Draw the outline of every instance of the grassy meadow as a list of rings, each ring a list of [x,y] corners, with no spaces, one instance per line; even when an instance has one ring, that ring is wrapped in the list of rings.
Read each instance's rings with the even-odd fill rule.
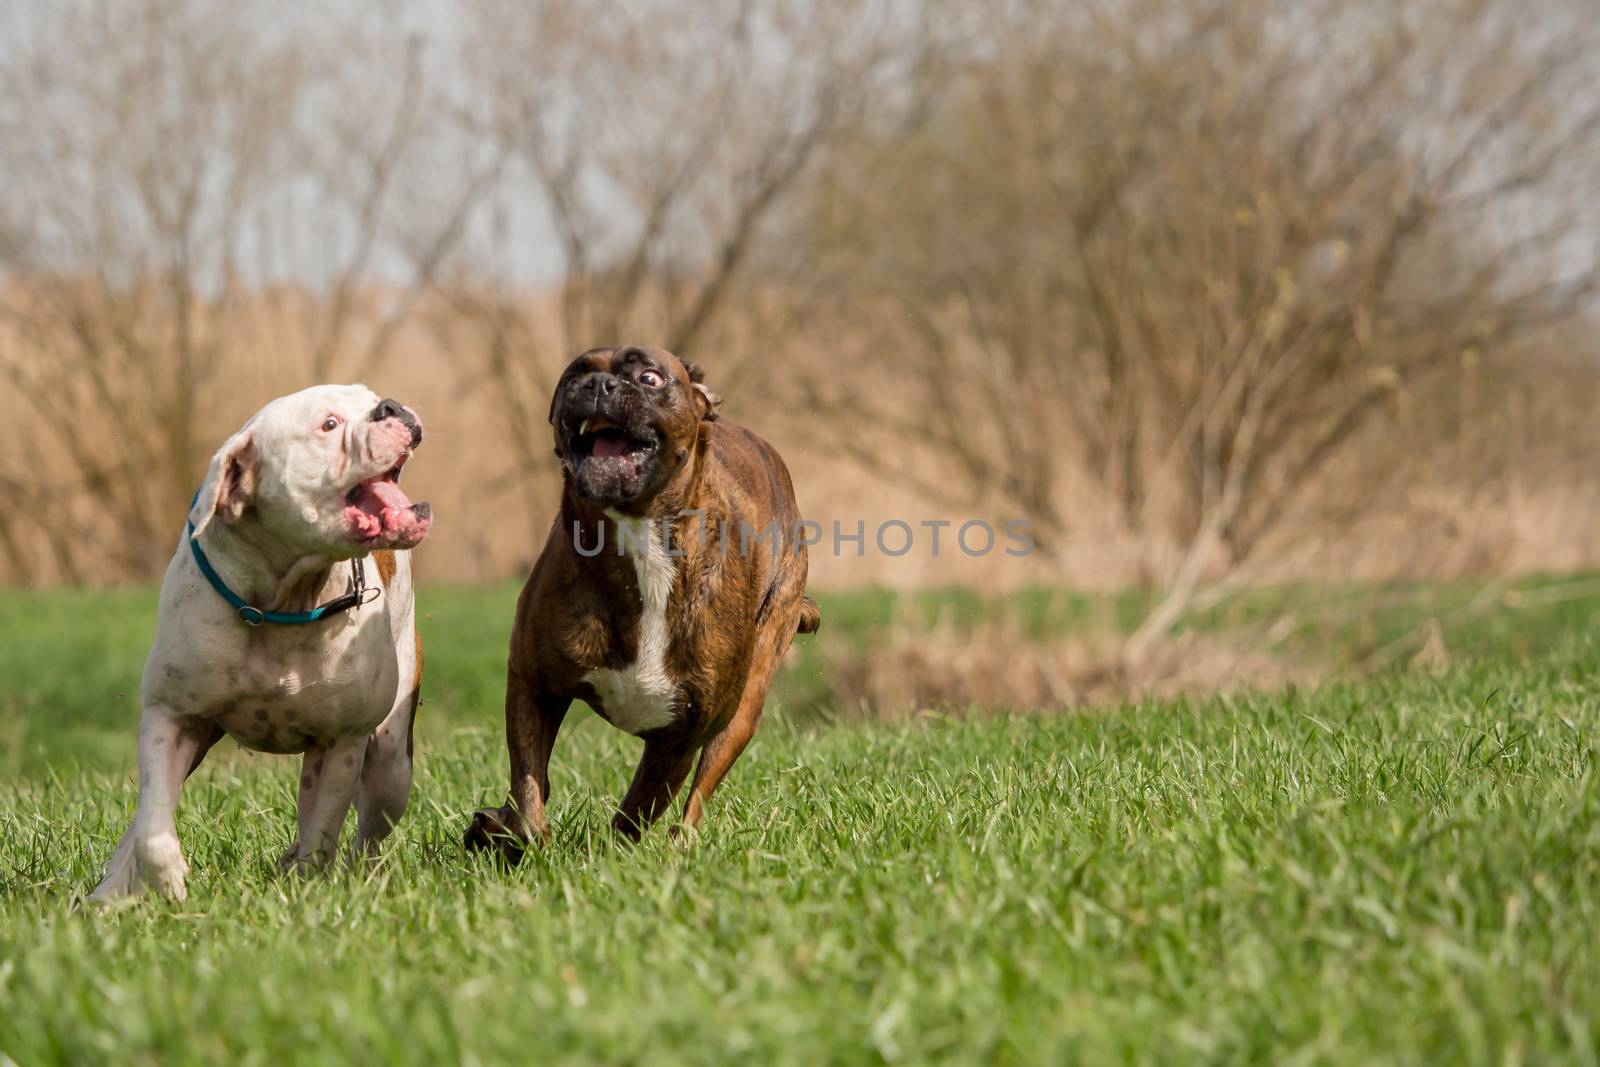
[[[463,815],[504,788],[499,702],[513,588],[425,589],[419,599],[429,660],[413,806],[379,862],[307,879],[276,878],[271,865],[291,834],[296,761],[219,747],[185,790],[178,826],[192,870],[187,904],[151,901],[104,913],[76,909],[130,815],[137,678],[152,628],[153,591],[11,593],[0,605],[0,1063],[374,1062],[747,1063],[997,1062],[1593,1063],[1600,1055],[1600,741],[1600,595],[1570,596],[1532,580],[1480,613],[1481,588],[1408,590],[1380,614],[1328,612],[1273,637],[1288,650],[1323,647],[1337,664],[1398,644],[1425,618],[1444,618],[1451,665],[1272,693],[1152,701],[1068,714],[920,715],[888,724],[831,714],[825,666],[808,645],[783,677],[767,724],[719,793],[702,838],[685,850],[657,830],[632,850],[612,841],[605,824],[631,773],[637,743],[585,714],[569,721],[553,763],[555,843],[512,871],[461,852]],[[1038,636],[1135,616],[1138,605],[1034,591],[1001,603],[964,593],[850,593],[821,598],[826,625],[863,643],[894,617],[976,624],[993,611],[1016,611]],[[1332,606],[1361,592],[1291,590],[1266,593],[1190,625],[1231,626],[1308,596]]]

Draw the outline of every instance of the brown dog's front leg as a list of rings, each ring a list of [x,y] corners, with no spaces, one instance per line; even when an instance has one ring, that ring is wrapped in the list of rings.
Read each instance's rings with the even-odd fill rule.
[[[680,743],[671,743],[651,740],[647,742],[634,778],[612,821],[612,827],[616,832],[633,841],[637,841],[645,830],[671,805],[672,799],[688,774],[693,762],[694,750]]]
[[[506,705],[506,734],[511,767],[510,789],[507,804],[499,809],[481,809],[475,813],[463,839],[469,849],[498,849],[507,860],[516,864],[530,840],[547,840],[550,833],[547,816],[549,790],[548,767],[556,737],[570,705],[570,699],[538,692],[514,670],[508,673]]]

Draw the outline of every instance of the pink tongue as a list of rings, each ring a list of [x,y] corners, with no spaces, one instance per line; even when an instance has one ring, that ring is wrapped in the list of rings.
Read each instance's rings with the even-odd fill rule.
[[[411,502],[396,482],[385,480],[379,480],[374,482],[367,483],[367,487],[381,502],[384,507],[399,510],[405,510],[412,506]]]
[[[591,452],[592,457],[601,458],[609,458],[621,456],[625,453],[627,441],[625,437],[619,434],[615,435],[607,434],[596,437]]]

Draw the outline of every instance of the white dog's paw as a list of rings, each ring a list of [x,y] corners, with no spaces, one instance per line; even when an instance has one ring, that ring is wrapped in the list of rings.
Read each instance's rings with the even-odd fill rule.
[[[99,912],[104,913],[132,907],[144,898],[137,888],[106,891],[103,884],[78,903],[83,907],[91,907]]]
[[[126,877],[117,878],[109,875],[84,899],[86,903],[99,906],[108,906],[131,902],[136,898],[136,891],[131,876],[131,869]]]
[[[136,876],[139,883],[155,892],[182,902],[187,899],[186,879],[189,869],[182,856],[181,849],[175,834],[166,834],[136,842],[134,852],[136,863]]]
[[[118,846],[108,863],[101,881],[86,899],[86,903],[103,905],[132,898],[136,894],[135,861],[131,839],[125,838]]]

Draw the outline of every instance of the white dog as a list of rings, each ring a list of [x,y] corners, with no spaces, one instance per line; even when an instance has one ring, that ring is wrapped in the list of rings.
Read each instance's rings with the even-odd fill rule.
[[[138,753],[140,790],[135,815],[90,900],[106,900],[150,888],[183,900],[187,869],[175,831],[175,811],[182,783],[225,732],[250,749],[278,753],[305,753],[298,800],[298,833],[279,865],[322,864],[333,854],[352,798],[358,809],[358,848],[375,848],[405,810],[411,785],[411,734],[421,670],[408,550],[424,538],[432,521],[428,504],[412,504],[398,486],[399,471],[423,437],[420,422],[411,410],[355,385],[316,387],[270,402],[216,452],[190,512],[188,528],[166,573],[159,600],[157,636],[143,672]]]

